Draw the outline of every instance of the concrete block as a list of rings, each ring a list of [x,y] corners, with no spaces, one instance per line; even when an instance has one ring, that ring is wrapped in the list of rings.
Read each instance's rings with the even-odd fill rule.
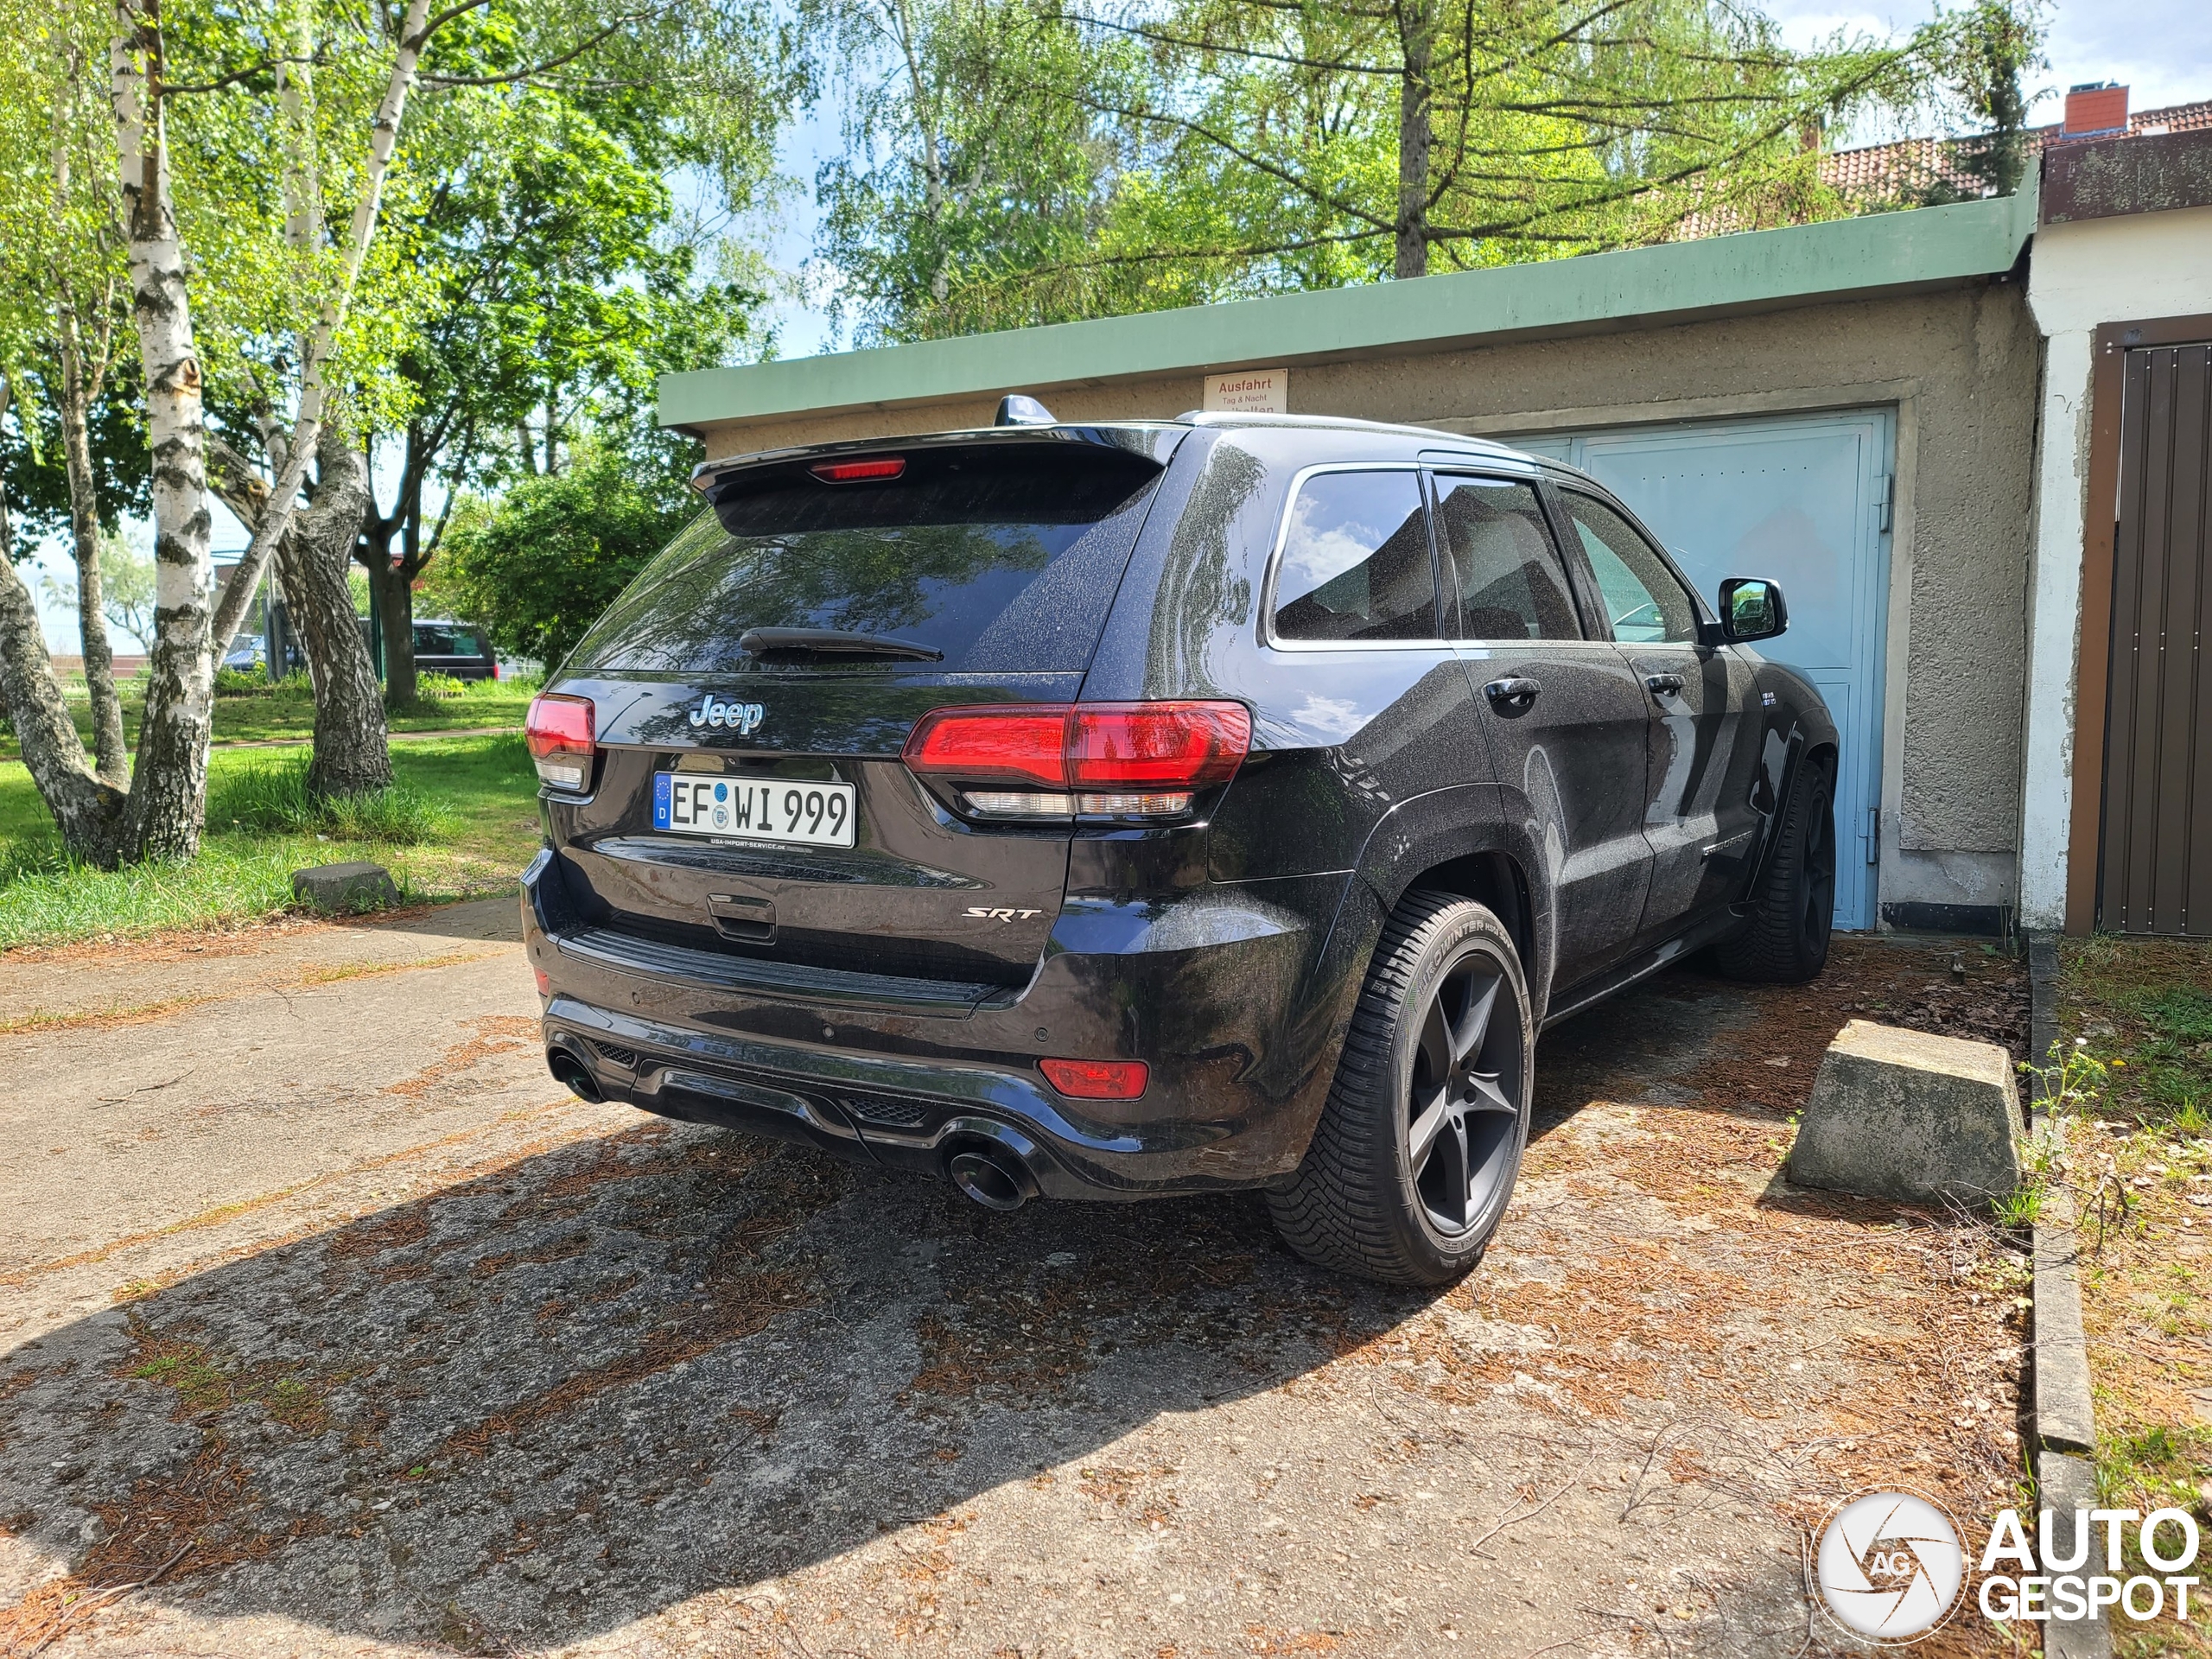
[[[398,905],[401,896],[390,874],[383,866],[365,861],[353,861],[296,870],[292,876],[294,897],[320,911],[343,913],[359,913]]]
[[[2021,1114],[2011,1059],[2000,1046],[1923,1033],[1854,1020],[1835,1039],[1823,1057],[1788,1164],[1788,1178],[1799,1185],[1914,1202],[1948,1199],[1974,1205],[2012,1192],[2018,1185]]]

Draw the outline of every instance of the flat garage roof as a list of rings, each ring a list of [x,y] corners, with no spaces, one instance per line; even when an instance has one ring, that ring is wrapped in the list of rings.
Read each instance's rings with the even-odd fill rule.
[[[2037,204],[2031,183],[2018,195],[1529,264],[669,375],[658,382],[661,425],[691,429],[729,422],[921,403],[1017,388],[1027,391],[1253,365],[1287,365],[1448,349],[1517,335],[1590,332],[1936,287],[2012,270],[2034,227]]]

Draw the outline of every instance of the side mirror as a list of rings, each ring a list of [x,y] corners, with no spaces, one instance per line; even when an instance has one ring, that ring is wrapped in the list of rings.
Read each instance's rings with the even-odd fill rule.
[[[1779,585],[1767,579],[1732,577],[1723,582],[1718,593],[1723,638],[1730,642],[1747,642],[1780,635],[1788,628],[1788,608]]]

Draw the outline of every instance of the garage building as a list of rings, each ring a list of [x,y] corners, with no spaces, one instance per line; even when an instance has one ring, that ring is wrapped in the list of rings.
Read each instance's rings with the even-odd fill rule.
[[[1503,438],[1580,464],[1621,494],[1673,550],[1709,600],[1723,576],[1752,573],[1778,578],[1790,599],[1794,626],[1774,654],[1808,672],[1834,709],[1847,757],[1839,790],[1838,923],[1999,931],[2014,904],[2021,817],[2024,636],[2039,344],[2021,281],[2034,200],[2020,196],[1526,265],[671,376],[662,384],[661,420],[701,436],[709,458],[826,440],[988,425],[1001,395],[1027,391],[1070,421],[1165,416],[1242,399],[1287,410],[1416,423]]]

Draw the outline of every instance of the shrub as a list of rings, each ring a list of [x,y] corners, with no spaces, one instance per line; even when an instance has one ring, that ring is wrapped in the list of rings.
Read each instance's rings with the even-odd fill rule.
[[[422,699],[447,699],[461,697],[466,694],[467,687],[464,682],[451,675],[438,671],[427,671],[417,675],[417,696]]]
[[[245,671],[219,666],[213,676],[213,695],[219,697],[259,695],[270,690],[270,683],[261,675]]]
[[[645,565],[683,524],[698,516],[701,505],[679,478],[656,475],[613,448],[582,444],[566,471],[518,480],[495,504],[470,499],[458,504],[446,540],[446,582],[458,613],[479,623],[500,651],[556,665]]]

